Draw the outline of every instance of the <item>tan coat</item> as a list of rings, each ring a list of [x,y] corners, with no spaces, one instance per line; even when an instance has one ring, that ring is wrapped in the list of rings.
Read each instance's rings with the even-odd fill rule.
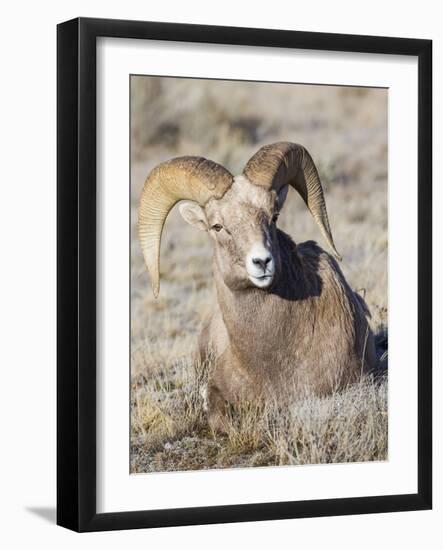
[[[226,286],[215,265],[215,282],[219,304],[202,332],[199,345],[200,359],[205,360],[207,349],[212,349],[215,355],[215,366],[208,385],[208,402],[210,422],[214,428],[218,428],[225,403],[234,403],[241,398],[251,401],[266,397],[282,402],[295,399],[302,393],[311,392],[320,395],[328,394],[358,380],[362,373],[374,367],[376,360],[373,334],[368,323],[368,310],[362,298],[350,289],[336,261],[313,241],[296,246],[288,235],[278,230],[282,269],[271,290],[267,292],[254,288],[232,291]]]

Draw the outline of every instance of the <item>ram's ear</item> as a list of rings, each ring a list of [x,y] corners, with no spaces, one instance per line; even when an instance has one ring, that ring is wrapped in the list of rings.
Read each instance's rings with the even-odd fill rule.
[[[196,203],[192,201],[183,201],[179,206],[179,210],[181,215],[186,222],[194,226],[203,231],[208,231],[208,225],[205,213],[202,207]]]
[[[277,198],[277,203],[279,212],[282,208],[286,200],[288,192],[289,187],[288,185],[284,185],[280,190],[278,193]]]

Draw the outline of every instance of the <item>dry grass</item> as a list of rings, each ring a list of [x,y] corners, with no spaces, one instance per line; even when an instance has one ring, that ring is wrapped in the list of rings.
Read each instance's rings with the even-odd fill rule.
[[[211,248],[206,235],[185,224],[174,209],[166,223],[162,247],[160,297],[153,299],[135,231],[136,211],[143,181],[150,169],[160,161],[182,154],[199,154],[222,163],[234,173],[240,172],[245,162],[262,144],[284,139],[303,143],[311,152],[322,176],[334,239],[344,259],[341,266],[351,286],[363,294],[371,311],[373,328],[387,340],[387,95],[385,91],[332,87],[139,78],[132,82],[131,293],[131,339],[132,415],[131,472],[330,462],[381,460],[387,459],[387,379],[375,383],[368,378],[344,392],[324,399],[306,398],[281,413],[271,405],[264,411],[257,406],[234,412],[228,435],[214,437],[208,430],[200,391],[210,366],[193,365],[190,359],[200,327],[214,300],[211,271]],[[323,243],[321,235],[299,197],[291,190],[279,224],[297,242],[311,239]]]
[[[169,369],[162,370],[148,379],[140,378],[132,383],[132,451],[131,472],[208,469],[245,466],[290,465],[383,460],[387,458],[388,432],[387,399],[387,380],[384,376],[377,380],[368,376],[344,391],[324,398],[306,396],[282,411],[277,404],[245,403],[229,412],[226,435],[214,434],[207,427],[203,391],[211,365],[194,365],[181,361]]]

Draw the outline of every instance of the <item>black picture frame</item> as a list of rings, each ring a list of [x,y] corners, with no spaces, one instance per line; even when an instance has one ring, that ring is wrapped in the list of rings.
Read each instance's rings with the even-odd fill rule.
[[[78,531],[91,531],[278,519],[431,509],[432,503],[432,183],[432,44],[430,40],[334,34],[150,22],[80,18],[62,23],[57,27],[57,176],[58,188],[57,211],[57,348],[57,524]],[[418,450],[417,493],[366,497],[237,505],[111,513],[96,513],[96,321],[96,58],[96,41],[97,37],[108,37],[302,49],[415,56],[418,60],[418,355]]]

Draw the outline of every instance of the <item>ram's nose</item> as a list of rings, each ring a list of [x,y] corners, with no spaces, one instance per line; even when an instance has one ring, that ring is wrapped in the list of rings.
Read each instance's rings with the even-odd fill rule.
[[[268,253],[263,257],[253,257],[252,259],[252,263],[257,266],[258,266],[265,272],[268,265],[272,260],[272,256]]]
[[[275,272],[275,266],[273,257],[268,248],[262,245],[256,245],[250,250],[246,260],[246,267],[250,281],[254,283],[254,285],[260,288],[268,288],[272,283]]]

